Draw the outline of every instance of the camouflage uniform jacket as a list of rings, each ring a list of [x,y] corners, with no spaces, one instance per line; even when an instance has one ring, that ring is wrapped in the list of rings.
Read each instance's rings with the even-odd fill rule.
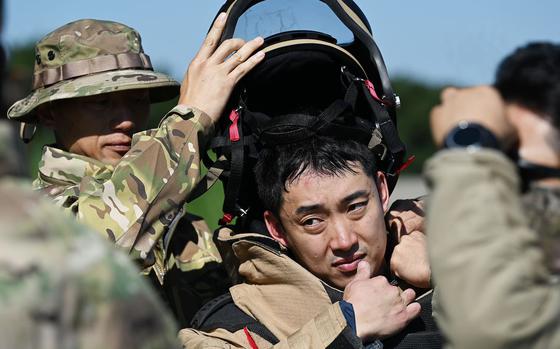
[[[523,194],[522,199],[524,210],[529,220],[530,227],[539,233],[539,240],[543,248],[548,266],[551,271],[556,277],[560,276],[560,188],[555,186],[546,185],[538,182],[534,182],[529,185],[529,190]]]
[[[193,222],[195,234],[178,255],[168,255],[168,245],[175,226],[181,221],[183,227],[186,214],[184,207],[191,191],[200,178],[200,151],[213,131],[213,124],[208,116],[197,110],[179,105],[170,111],[157,128],[138,133],[133,136],[131,149],[114,168],[90,158],[70,153],[48,146],[44,148],[37,178],[33,187],[46,193],[63,209],[77,216],[78,220],[86,224],[118,245],[142,265],[145,273],[153,269],[161,283],[167,270],[175,266],[184,271],[201,269],[208,263],[221,261],[207,226],[201,222]]]
[[[153,349],[158,348],[177,348],[176,327],[170,314],[146,281],[138,275],[138,270],[128,258],[90,230],[64,215],[49,202],[40,197],[29,188],[3,179],[0,183],[0,295],[0,349],[25,348],[50,349],[55,348],[108,349],[131,348]]]

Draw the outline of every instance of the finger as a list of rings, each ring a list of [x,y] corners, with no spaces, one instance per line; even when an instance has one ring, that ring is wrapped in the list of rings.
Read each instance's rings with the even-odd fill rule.
[[[232,38],[234,39],[229,39],[223,42],[216,50],[212,55],[209,60],[217,64],[223,63],[225,59],[233,53],[241,48],[245,45],[245,41],[241,39],[237,38]],[[235,56],[236,54],[232,55]]]
[[[230,72],[230,76],[233,80],[236,83],[251,70],[264,59],[265,55],[264,51],[259,51],[248,59],[248,60],[241,64],[237,66],[234,70]]]
[[[204,60],[211,56],[215,50],[220,40],[222,34],[225,27],[227,16],[226,12],[222,12],[216,19],[205,39],[195,58],[195,59],[200,60]]]
[[[361,261],[360,261],[358,265],[356,274],[353,280],[355,281],[358,280],[366,280],[371,278],[372,271],[369,262],[363,260]]]
[[[414,200],[415,205],[424,212],[424,210],[426,203],[426,195],[422,196],[421,196]]]
[[[411,238],[418,241],[424,241],[426,238],[426,234],[424,231],[416,230],[415,230],[410,233],[407,235]]]
[[[441,115],[443,111],[443,107],[440,103],[440,105],[436,106],[431,110],[430,117],[430,125],[432,136],[434,143],[437,147],[441,147],[443,140],[444,135],[443,135],[441,130],[439,124],[442,123],[441,119],[442,119]]]
[[[415,291],[412,289],[411,288],[404,290],[401,294],[401,299],[402,299],[404,304],[408,305],[409,304],[415,299],[416,295]]]
[[[421,311],[421,306],[419,303],[415,302],[408,305],[407,304],[406,310],[408,322],[420,315]]]
[[[264,43],[264,39],[262,37],[258,37],[248,42],[244,45],[235,53],[224,62],[225,66],[227,67],[229,72],[233,71],[236,67],[244,62]]]
[[[450,98],[458,92],[458,89],[454,87],[446,87],[441,93],[441,100],[444,102]]]
[[[404,228],[404,223],[400,217],[391,217],[388,221],[390,236],[393,241],[397,243],[400,243],[402,235],[407,233],[406,232]]]

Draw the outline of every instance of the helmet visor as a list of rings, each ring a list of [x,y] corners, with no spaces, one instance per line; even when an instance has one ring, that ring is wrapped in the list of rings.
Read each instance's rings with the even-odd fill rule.
[[[351,30],[344,25],[328,5],[319,0],[268,0],[266,1],[258,2],[245,11],[238,19],[233,36],[246,40],[250,40],[258,36],[266,38],[279,34],[292,31],[312,31],[326,34],[335,39],[337,44],[341,45],[353,43],[354,36]]]

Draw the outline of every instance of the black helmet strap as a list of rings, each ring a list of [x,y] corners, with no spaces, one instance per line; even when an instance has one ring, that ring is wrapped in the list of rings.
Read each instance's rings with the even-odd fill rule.
[[[349,85],[344,99],[355,109],[359,96],[365,96],[367,103],[376,119],[375,120],[377,128],[373,131],[371,139],[368,146],[371,148],[378,146],[382,146],[386,147],[386,156],[381,156],[382,161],[386,161],[385,166],[385,171],[389,176],[397,176],[403,162],[406,151],[406,147],[400,139],[396,126],[391,117],[382,99],[378,97],[373,85],[370,81],[354,77],[348,70],[344,69],[342,71],[349,83]]]
[[[336,100],[317,117],[300,114],[289,114],[273,118],[261,129],[259,137],[264,144],[269,145],[274,145],[287,144],[299,141],[321,133],[321,131],[327,127],[339,116],[350,109],[350,105],[342,100]]]

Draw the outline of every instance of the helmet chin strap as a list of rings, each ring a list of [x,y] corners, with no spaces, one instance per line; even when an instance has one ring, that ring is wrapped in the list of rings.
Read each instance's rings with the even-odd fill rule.
[[[27,144],[28,143],[32,140],[35,134],[37,129],[37,125],[36,124],[21,122],[20,125],[19,135],[23,142]]]

